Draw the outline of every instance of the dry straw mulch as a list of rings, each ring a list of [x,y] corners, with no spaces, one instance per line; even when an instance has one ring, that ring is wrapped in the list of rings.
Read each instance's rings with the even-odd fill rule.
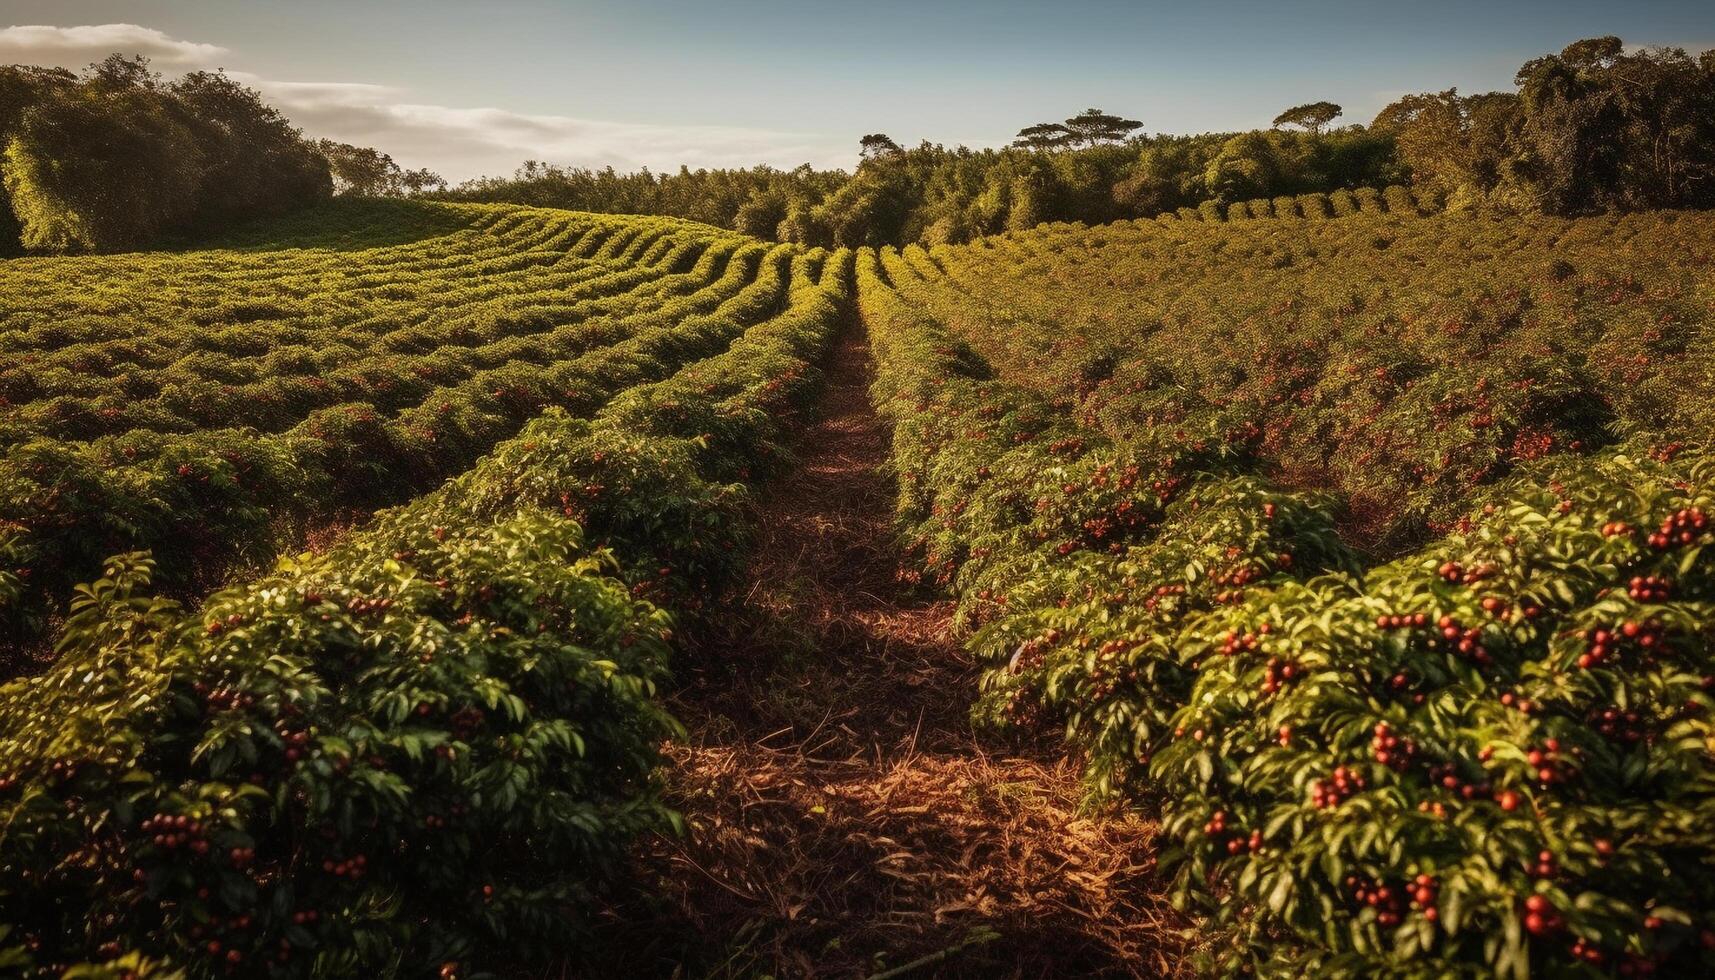
[[[867,349],[855,329],[835,356],[820,419],[801,439],[799,465],[759,502],[757,556],[730,620],[705,630],[674,708],[692,734],[670,748],[669,795],[690,823],[686,839],[653,841],[640,859],[641,896],[614,909],[607,938],[624,960],[594,967],[642,976],[925,977],[1178,976],[1198,940],[1189,922],[1166,905],[1155,869],[1157,827],[1136,813],[1083,811],[1075,764],[1050,745],[1026,748],[986,743],[965,721],[977,677],[950,631],[951,609],[899,585],[890,528],[894,492],[885,470],[888,435],[867,401]]]

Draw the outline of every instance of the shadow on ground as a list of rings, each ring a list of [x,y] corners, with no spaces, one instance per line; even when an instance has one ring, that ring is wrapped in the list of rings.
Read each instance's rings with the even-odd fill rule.
[[[895,488],[885,468],[889,436],[868,402],[869,354],[861,329],[853,327],[834,353],[819,421],[800,439],[798,467],[766,490],[759,504],[757,557],[733,606],[740,610],[720,635],[704,636],[673,708],[692,734],[670,749],[670,800],[691,822],[687,841],[655,841],[641,860],[642,898],[615,910],[602,946],[624,951],[624,971],[637,976],[930,977],[1172,976],[1182,974],[1193,936],[1164,900],[1155,873],[1156,827],[1137,815],[1080,813],[1076,766],[1057,751],[991,744],[973,734],[965,718],[977,677],[950,631],[951,605],[926,600],[899,582],[891,529]]]

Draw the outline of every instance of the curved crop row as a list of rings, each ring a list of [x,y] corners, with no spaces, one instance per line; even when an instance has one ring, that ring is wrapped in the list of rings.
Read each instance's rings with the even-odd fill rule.
[[[782,253],[784,301],[714,355],[626,393],[586,420],[552,408],[441,490],[387,512],[325,553],[282,561],[274,572],[187,609],[148,595],[148,558],[113,558],[103,579],[81,589],[53,668],[0,688],[0,918],[12,926],[0,955],[11,966],[53,976],[80,960],[135,971],[157,964],[195,976],[342,976],[360,972],[431,973],[445,963],[499,966],[573,948],[595,899],[620,871],[628,838],[672,823],[652,780],[659,739],[675,728],[653,697],[671,650],[669,609],[696,605],[732,565],[745,536],[739,475],[806,405],[849,291],[850,254]]]
[[[1443,197],[1432,189],[1391,185],[1380,189],[1370,187],[1241,201],[1224,206],[1218,201],[1206,201],[1195,208],[1185,207],[1159,215],[1153,220],[1170,223],[1175,221],[1214,222],[1278,218],[1319,220],[1334,217],[1346,217],[1357,214],[1415,216],[1439,213],[1444,205]],[[1142,224],[1149,219],[1137,219],[1134,224]]]
[[[217,406],[286,404],[300,391],[311,392],[303,420],[277,433],[219,423],[225,409],[205,415],[211,427],[182,432],[133,431],[86,440],[37,438],[10,447],[0,469],[0,618],[23,630],[38,626],[71,581],[94,572],[105,554],[151,548],[167,582],[180,583],[194,574],[210,580],[233,562],[261,564],[284,542],[345,507],[363,509],[400,500],[458,471],[547,405],[588,414],[624,388],[661,378],[681,365],[718,353],[747,327],[775,312],[785,295],[790,251],[710,230],[656,242],[657,265],[634,270],[616,264],[585,284],[620,279],[628,291],[580,301],[576,289],[410,314],[389,314],[402,325],[379,342],[425,353],[385,355],[389,373],[360,375],[360,387],[335,390],[340,403],[310,408],[339,377],[273,375],[256,390],[218,386]],[[263,346],[296,336],[289,329],[256,323],[244,329],[244,343]],[[450,343],[480,327],[480,346]],[[257,355],[266,368],[275,352],[288,357],[300,344]],[[276,282],[270,296],[290,293]]]

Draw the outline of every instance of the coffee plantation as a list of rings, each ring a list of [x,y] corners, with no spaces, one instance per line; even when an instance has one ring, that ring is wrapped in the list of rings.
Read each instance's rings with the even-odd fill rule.
[[[749,271],[761,286],[731,281],[731,300],[697,299],[716,316],[668,308],[661,326],[636,325],[649,344],[620,342],[602,350],[638,375],[682,363],[660,380],[634,385],[583,419],[554,406],[441,489],[378,516],[328,551],[281,558],[272,572],[189,605],[155,595],[156,561],[145,553],[120,554],[70,599],[53,666],[0,692],[0,802],[6,814],[0,894],[12,962],[51,976],[85,962],[119,975],[160,963],[199,974],[340,975],[361,971],[416,973],[506,951],[515,960],[563,951],[642,831],[671,831],[679,819],[658,801],[658,743],[677,729],[658,701],[673,633],[670,609],[694,614],[730,571],[744,539],[744,484],[764,476],[818,379],[814,365],[841,320],[851,256],[754,247]]]
[[[710,228],[664,219],[624,220],[518,208],[341,201],[280,228],[278,244],[196,252],[17,260],[0,269],[5,295],[31,299],[5,311],[0,385],[3,504],[0,537],[8,584],[0,589],[0,623],[35,630],[58,611],[53,598],[111,554],[146,547],[172,583],[216,580],[227,566],[256,567],[341,511],[399,502],[462,470],[548,405],[587,415],[626,387],[666,377],[680,366],[716,353],[778,306],[787,288],[787,252]]]
[[[1714,720],[1713,463],[1701,448],[1710,412],[1707,272],[1715,229],[1704,215],[1670,213],[1552,222],[1358,207],[1339,220],[1158,221],[1095,227],[1051,226],[953,248],[865,251],[859,258],[859,301],[878,352],[877,402],[894,426],[901,512],[916,575],[952,593],[986,676],[972,717],[978,725],[1025,731],[1058,726],[1082,756],[1091,797],[1154,809],[1172,838],[1177,900],[1232,935],[1209,969],[1270,975],[1700,974],[1715,966]]]
[[[757,624],[756,572],[841,531],[835,516],[774,527],[769,497],[820,448],[805,434],[846,376],[887,444],[866,467],[890,475],[877,523],[897,530],[898,603],[975,664],[951,714],[973,755],[1052,753],[1088,811],[1049,836],[1151,820],[1150,866],[1110,886],[1171,896],[1189,972],[1266,976],[1700,976],[1715,970],[1715,474],[1709,439],[1715,220],[1696,210],[1558,217],[1466,206],[1423,183],[1215,201],[1112,224],[1049,223],[949,245],[824,249],[672,219],[451,201],[340,198],[180,249],[0,261],[0,830],[0,966],[36,977],[530,976],[640,958],[625,927],[669,901],[656,861],[672,847],[746,917],[709,958],[717,975],[740,975],[818,896],[745,892],[694,848],[737,836],[760,853],[782,811],[807,835],[841,824],[859,790],[948,749],[917,743],[928,707],[906,690],[966,675],[915,670],[877,705],[852,705],[781,749],[767,733],[745,747],[796,774],[717,769],[717,791],[682,777],[743,719],[707,708],[797,622]],[[1004,849],[962,810],[917,837],[863,826],[798,860],[823,890],[872,871],[907,882],[912,851],[947,839],[967,870]],[[974,888],[931,912],[966,931],[920,958],[869,956],[869,973],[949,965],[986,943],[995,896]],[[818,736],[916,708],[904,755],[822,757]],[[821,568],[778,587],[831,609],[857,587]],[[898,652],[876,624],[837,622],[886,671]],[[1047,794],[1009,783],[959,789],[990,810]],[[863,818],[942,819],[892,791]],[[751,682],[762,720],[803,691]],[[821,931],[817,956],[848,956]]]

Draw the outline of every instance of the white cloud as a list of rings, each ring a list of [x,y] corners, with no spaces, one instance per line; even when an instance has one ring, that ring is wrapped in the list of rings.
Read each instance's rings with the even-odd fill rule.
[[[282,83],[245,78],[306,132],[383,149],[406,166],[429,166],[453,180],[479,174],[508,173],[526,159],[626,170],[646,166],[659,171],[685,165],[715,167],[748,166],[765,162],[786,168],[808,161],[821,166],[848,165],[849,150],[839,141],[769,130],[705,125],[657,125],[613,122],[520,113],[498,108],[461,108],[404,101],[396,88],[356,84]]]
[[[174,39],[160,31],[132,23],[64,27],[25,24],[0,29],[0,62],[80,68],[114,53],[145,56],[159,65],[177,67],[207,67],[229,51],[218,46]]]
[[[258,90],[308,135],[380,148],[405,167],[427,167],[454,181],[474,176],[508,174],[526,159],[580,166],[677,170],[681,164],[695,167],[738,167],[764,163],[787,168],[807,162],[824,167],[850,167],[854,153],[849,139],[739,127],[626,123],[517,112],[497,107],[455,107],[413,101],[407,89],[363,82],[277,80],[234,70],[230,76]],[[187,70],[219,67],[232,52],[219,46],[175,39],[159,31],[129,23],[74,27],[20,26],[0,30],[0,62],[81,67],[114,52],[146,55],[159,66]]]

